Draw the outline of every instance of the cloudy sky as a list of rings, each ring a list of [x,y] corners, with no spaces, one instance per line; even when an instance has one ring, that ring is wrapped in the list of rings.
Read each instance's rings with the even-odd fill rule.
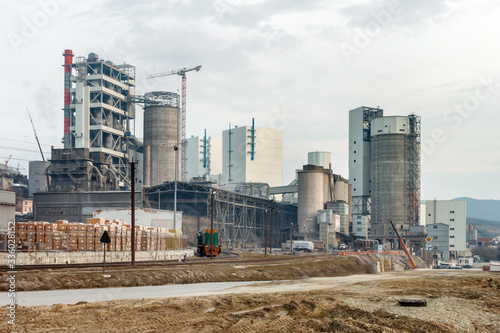
[[[422,199],[449,199],[461,196],[500,199],[500,78],[499,5],[494,1],[401,0],[397,1],[200,0],[141,1],[121,0],[79,1],[59,0],[11,1],[3,4],[0,23],[2,33],[0,58],[2,63],[0,161],[12,155],[9,165],[28,169],[28,160],[40,159],[25,106],[30,108],[43,149],[49,156],[51,144],[60,148],[63,134],[63,49],[72,49],[77,56],[93,52],[116,63],[126,62],[136,66],[138,94],[153,90],[180,91],[180,78],[175,76],[145,81],[147,74],[202,64],[202,70],[188,76],[187,135],[201,135],[206,128],[210,136],[220,137],[227,125],[249,125],[253,116],[257,126],[282,128],[284,132],[284,184],[293,179],[295,170],[307,162],[307,151],[331,151],[334,171],[348,178],[348,111],[362,105],[383,107],[385,115],[407,115],[414,112],[422,117]],[[142,137],[142,116],[136,120],[136,134]]]

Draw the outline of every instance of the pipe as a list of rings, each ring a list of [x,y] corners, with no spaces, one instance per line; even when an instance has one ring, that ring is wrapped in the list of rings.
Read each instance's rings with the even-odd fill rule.
[[[71,70],[73,54],[72,50],[66,49],[63,54],[64,58],[64,111],[64,130],[63,143],[65,149],[71,148],[70,127],[71,123],[71,114],[70,107],[71,99],[70,95],[71,81],[70,82],[71,74]]]
[[[150,167],[151,152],[151,148],[149,145],[145,145],[144,150],[144,158],[143,156],[144,162],[143,161],[144,171],[144,179],[143,181],[145,186],[149,187],[150,185],[150,176],[151,172]]]

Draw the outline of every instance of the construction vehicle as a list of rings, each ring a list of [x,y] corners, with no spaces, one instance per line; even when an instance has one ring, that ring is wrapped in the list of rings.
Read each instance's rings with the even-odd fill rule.
[[[404,243],[397,230],[397,229],[392,221],[392,219],[388,219],[388,221],[392,226],[392,227],[396,234],[403,249],[411,264],[411,267],[409,268],[415,269],[417,268],[413,260]]]
[[[218,234],[217,230],[213,229],[214,230],[209,229],[203,230],[197,233],[197,253],[201,256],[216,256],[221,253],[221,249],[218,238]],[[212,238],[213,240],[213,246],[212,243]]]

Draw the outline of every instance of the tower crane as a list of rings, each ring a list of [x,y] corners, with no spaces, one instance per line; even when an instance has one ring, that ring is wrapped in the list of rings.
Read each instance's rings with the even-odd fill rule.
[[[198,72],[202,66],[200,65],[192,68],[185,68],[164,72],[157,73],[148,75],[145,79],[149,79],[161,77],[173,75],[178,75],[182,77],[182,92],[181,121],[181,170],[183,181],[186,173],[186,153],[185,149],[186,133],[186,73],[192,71]]]

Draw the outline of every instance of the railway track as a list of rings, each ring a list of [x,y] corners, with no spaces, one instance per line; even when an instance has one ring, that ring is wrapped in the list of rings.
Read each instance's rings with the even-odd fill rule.
[[[179,262],[178,260],[164,261],[136,261],[135,269],[139,269],[147,267],[156,267],[160,266],[171,267],[187,267],[197,265],[209,265],[229,263],[238,264],[244,264],[261,263],[265,261],[266,263],[273,262],[277,262],[289,260],[289,256],[269,257],[260,259],[234,260],[236,255],[232,253],[233,257],[218,257],[213,260],[208,257],[191,257],[185,262]],[[83,263],[79,264],[57,264],[23,265],[16,266],[14,270],[15,271],[45,270],[48,269],[54,270],[59,269],[82,268],[98,268],[104,265],[101,263]],[[133,267],[130,262],[106,262],[106,268],[117,267],[124,267],[131,268]],[[13,271],[7,266],[0,266],[0,273],[3,272]]]

